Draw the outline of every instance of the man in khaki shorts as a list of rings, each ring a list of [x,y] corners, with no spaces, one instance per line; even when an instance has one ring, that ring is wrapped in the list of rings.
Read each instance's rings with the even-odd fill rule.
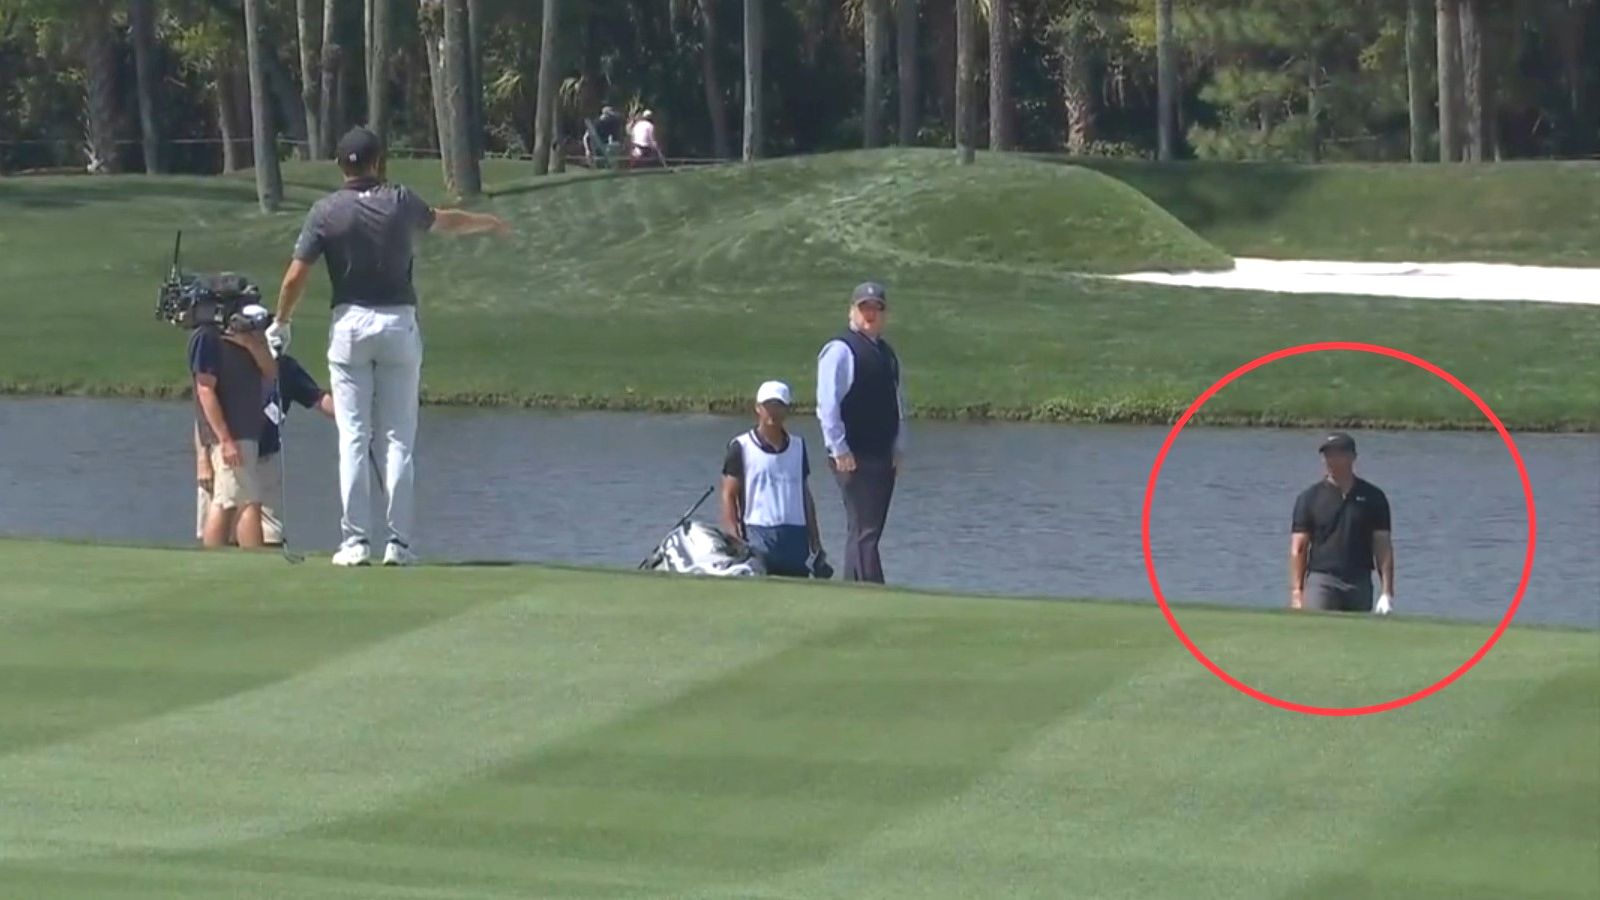
[[[194,380],[196,404],[196,439],[211,468],[211,497],[201,534],[202,545],[211,548],[226,546],[230,535],[236,535],[240,548],[262,547],[261,487],[257,475],[260,441],[265,423],[264,401],[277,374],[277,365],[262,333],[235,334],[209,324],[194,329],[188,348],[190,370]]]
[[[283,494],[282,471],[278,454],[281,448],[280,428],[267,416],[258,445],[258,457],[254,475],[260,498],[263,543],[268,546],[281,546],[284,539],[284,527],[280,514]],[[283,394],[281,399],[269,392],[267,406],[280,402],[284,415],[294,404],[317,410],[331,420],[334,415],[332,396],[289,354],[276,354],[278,369],[277,388]],[[203,540],[204,521],[211,503],[215,472],[210,455],[201,444],[198,425],[195,430],[195,444],[197,460],[197,489],[196,540]],[[237,534],[229,538],[237,544]]]

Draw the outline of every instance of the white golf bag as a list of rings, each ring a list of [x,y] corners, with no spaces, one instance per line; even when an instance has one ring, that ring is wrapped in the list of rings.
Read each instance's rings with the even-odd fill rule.
[[[689,520],[679,526],[664,539],[646,560],[642,568],[656,571],[717,576],[758,576],[766,574],[762,560],[747,547],[717,527]]]

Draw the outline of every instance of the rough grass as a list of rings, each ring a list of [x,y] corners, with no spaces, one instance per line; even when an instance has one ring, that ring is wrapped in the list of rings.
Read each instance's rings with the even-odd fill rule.
[[[1147,605],[999,601],[857,589],[512,567],[337,571],[320,558],[292,569],[275,557],[0,541],[0,660],[0,884],[28,898],[373,897],[819,897],[1348,898],[1547,898],[1587,896],[1600,875],[1600,633],[1514,628],[1469,676],[1429,700],[1380,716],[1332,719],[1285,713],[1239,696],[1197,665]],[[1453,669],[1488,636],[1486,626],[1182,609],[1184,628],[1214,659],[1251,685],[1303,702],[1346,707],[1403,696]]]
[[[1250,358],[1294,344],[1322,340],[1375,341],[1408,350],[1449,369],[1485,397],[1514,428],[1600,428],[1600,387],[1589,365],[1600,342],[1600,310],[1532,304],[1487,304],[1212,292],[1110,281],[1078,273],[1217,265],[1219,253],[1132,189],[1086,170],[1029,160],[983,156],[978,167],[957,169],[946,153],[888,151],[772,161],[754,167],[597,177],[583,172],[540,182],[517,163],[491,163],[486,205],[517,223],[511,239],[429,239],[418,260],[427,347],[424,390],[430,401],[633,409],[744,409],[754,385],[773,377],[791,381],[803,406],[813,395],[813,360],[819,344],[842,327],[848,291],[865,277],[889,283],[911,401],[918,416],[1122,422],[1169,422],[1206,386]],[[53,178],[0,180],[0,312],[0,390],[166,396],[185,390],[181,335],[149,318],[175,227],[183,227],[191,267],[245,270],[273,292],[305,207],[338,177],[325,165],[287,167],[291,190],[286,213],[265,218],[255,211],[249,179]],[[1347,354],[1269,366],[1223,392],[1205,411],[1211,423],[1484,427],[1477,411],[1432,377],[1397,364]],[[320,273],[298,324],[296,350],[317,372],[328,291]],[[395,164],[393,175],[440,200],[436,163]]]
[[[1326,165],[1207,163],[1160,164],[1112,160],[1074,160],[1139,189],[1187,225],[1236,256],[1385,261],[1466,261],[1585,266],[1595,265],[1594,235],[1600,232],[1600,162],[1521,162],[1474,165],[1338,164]]]

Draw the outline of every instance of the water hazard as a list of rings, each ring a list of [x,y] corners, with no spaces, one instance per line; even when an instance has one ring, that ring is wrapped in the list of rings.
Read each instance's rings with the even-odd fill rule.
[[[975,593],[1152,601],[1143,563],[1138,522],[1145,481],[1166,429],[1150,427],[946,424],[913,422],[907,465],[895,497],[883,546],[888,577],[899,585]],[[418,550],[431,560],[495,559],[633,567],[686,507],[717,479],[726,442],[747,424],[728,417],[423,409],[418,461]],[[0,400],[0,535],[193,544],[195,514],[189,404],[49,398]],[[1387,491],[1394,509],[1399,611],[1483,620],[1501,617],[1519,580],[1527,532],[1524,500],[1510,456],[1493,433],[1356,432],[1362,454],[1357,471]],[[1161,477],[1151,534],[1162,585],[1169,599],[1270,607],[1286,603],[1288,525],[1295,494],[1320,476],[1316,431],[1190,428],[1176,442]],[[1541,530],[1534,572],[1517,622],[1600,626],[1600,435],[1518,435],[1535,493]],[[326,553],[338,542],[335,432],[331,421],[297,408],[288,424],[286,513],[291,544]],[[836,560],[842,556],[843,513],[837,489],[823,469],[814,482],[825,542]],[[820,432],[808,416],[795,424],[820,457]],[[715,497],[699,513],[715,521]]]

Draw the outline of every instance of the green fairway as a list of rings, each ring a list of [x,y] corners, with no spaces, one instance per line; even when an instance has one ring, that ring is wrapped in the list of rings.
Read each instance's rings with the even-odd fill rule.
[[[428,239],[418,261],[427,350],[423,392],[430,401],[602,408],[744,410],[753,386],[771,377],[791,381],[803,407],[813,396],[815,351],[844,325],[846,296],[860,279],[882,278],[891,288],[910,401],[917,416],[1023,418],[1061,421],[1168,422],[1221,375],[1264,353],[1308,341],[1353,340],[1388,344],[1432,360],[1478,391],[1513,428],[1600,429],[1600,387],[1591,364],[1600,341],[1600,308],[1216,292],[1109,281],[1080,274],[1226,265],[1228,257],[1139,192],[1092,170],[1021,158],[982,156],[977,167],[959,168],[941,151],[885,151],[775,160],[756,166],[603,177],[580,173],[540,181],[512,161],[489,164],[487,206],[517,224],[513,238]],[[0,178],[1,390],[163,396],[187,390],[182,333],[151,319],[156,287],[166,270],[173,229],[183,228],[189,267],[247,271],[273,296],[305,207],[338,179],[331,164],[287,166],[290,197],[285,213],[265,218],[256,211],[249,178]],[[1292,360],[1253,373],[1215,398],[1201,418],[1212,423],[1485,426],[1480,413],[1443,383],[1403,364],[1344,354]],[[328,288],[320,269],[298,325],[296,351],[319,371]],[[437,163],[396,163],[391,174],[441,202]]]
[[[1479,667],[1441,694],[1391,713],[1359,718],[1306,717],[1237,695],[1189,657],[1151,604],[1004,601],[817,586],[512,567],[337,571],[320,558],[292,568],[276,557],[0,542],[0,880],[8,897],[51,898],[944,897],[1137,898],[1592,898],[1600,872],[1600,633],[1513,628]],[[1488,626],[1179,608],[1186,631],[1221,664],[1252,685],[1298,701],[1343,707],[1392,699],[1445,675],[1486,639]]]
[[[1170,164],[1114,160],[1081,160],[1086,165],[1136,187],[1195,230],[1236,256],[1381,261],[1471,261],[1547,265],[1595,266],[1594,235],[1600,231],[1600,162],[1520,162],[1488,165],[1304,164],[1191,162]]]

